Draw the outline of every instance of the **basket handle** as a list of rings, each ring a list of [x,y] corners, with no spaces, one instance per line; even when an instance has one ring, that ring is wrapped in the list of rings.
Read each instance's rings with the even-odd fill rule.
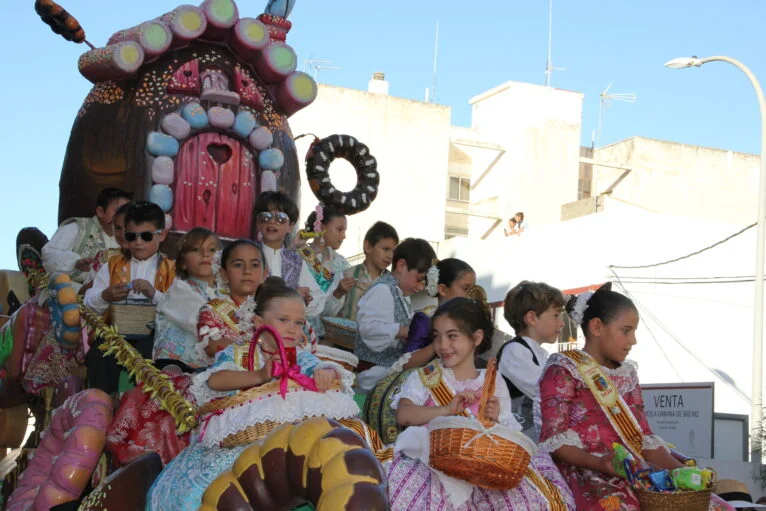
[[[254,332],[253,337],[248,350],[247,363],[247,367],[249,371],[254,371],[254,362],[256,346],[260,340],[261,333],[268,332],[275,340],[280,355],[283,359],[283,364],[287,363],[282,339],[278,332],[272,327],[268,325],[262,325]]]
[[[494,424],[494,421],[489,419],[486,415],[485,410],[489,399],[493,397],[495,392],[496,377],[497,371],[497,360],[494,358],[490,360],[485,372],[485,377],[481,392],[482,392],[479,407],[479,420],[485,427],[489,427]]]

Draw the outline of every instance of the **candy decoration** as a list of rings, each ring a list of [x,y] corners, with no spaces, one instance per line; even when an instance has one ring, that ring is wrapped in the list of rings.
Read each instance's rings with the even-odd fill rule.
[[[301,72],[295,72],[290,75],[281,83],[277,86],[277,99],[280,105],[283,109],[288,117],[312,103],[316,98],[318,91],[316,83],[312,77],[305,73]]]
[[[93,48],[85,39],[85,33],[77,20],[59,5],[51,0],[36,0],[35,5],[35,10],[45,23],[49,25],[53,32],[60,35],[65,39],[77,43],[85,42]]]
[[[105,443],[107,429],[112,419],[112,400],[106,393],[97,389],[88,389],[68,398],[63,405],[54,411],[49,427],[42,434],[40,443],[26,470],[21,474],[16,488],[10,498],[6,510],[15,511],[31,509],[40,510],[47,510],[54,506],[78,499],[88,483],[91,475],[97,464]]]
[[[259,54],[255,60],[255,66],[259,76],[266,82],[270,84],[275,84],[280,82],[296,70],[297,64],[297,56],[294,50],[286,44],[277,42],[272,42],[264,51]]]
[[[80,304],[80,313],[89,327],[95,331],[95,337],[104,341],[97,347],[107,355],[113,355],[119,364],[128,371],[129,377],[135,377],[136,383],[142,383],[144,391],[150,393],[153,399],[157,399],[160,406],[171,414],[176,422],[179,434],[183,434],[193,429],[197,425],[196,410],[190,403],[179,394],[170,381],[168,375],[161,372],[149,361],[145,360],[138,351],[119,334],[115,326],[107,326],[101,316],[90,309]]]
[[[167,25],[172,33],[173,38],[172,46],[180,46],[201,36],[205,31],[207,27],[207,19],[203,11],[198,7],[190,5],[183,5],[160,17],[159,21]]]
[[[203,36],[208,39],[215,40],[223,38],[230,28],[234,26],[239,18],[237,5],[231,0],[205,0],[200,7],[204,14],[207,20],[207,28]]]
[[[224,473],[211,483],[203,496],[200,511],[209,511],[231,509],[245,510],[264,509],[283,509],[296,500],[310,501],[317,511],[346,510],[388,510],[389,506],[384,472],[380,464],[363,439],[356,432],[341,426],[338,422],[325,418],[314,418],[295,425],[286,424],[273,431],[259,443],[253,445],[243,452],[235,462],[231,470]]]
[[[257,54],[265,49],[271,41],[267,27],[261,22],[255,19],[249,18],[241,18],[236,24],[229,37],[229,43],[232,49],[245,61],[251,61]]]
[[[368,147],[349,135],[333,135],[322,140],[317,139],[310,148],[306,157],[306,170],[309,184],[315,196],[324,204],[330,206],[344,214],[349,215],[366,210],[377,196],[380,177],[377,170],[377,161],[370,153]],[[351,163],[357,173],[357,184],[351,192],[343,192],[339,190],[332,184],[329,174],[329,167],[336,158],[343,158]]]
[[[77,295],[67,274],[54,274],[51,278],[48,288],[50,293],[49,305],[51,312],[55,338],[65,349],[70,350],[76,349],[81,343],[81,331],[79,307],[77,301]]]
[[[81,56],[78,61],[78,69],[84,77],[94,83],[104,80],[120,80],[133,76],[144,62],[144,52],[138,43],[131,41],[126,41],[89,51]]]
[[[82,501],[78,511],[135,510],[140,510],[145,508],[147,494],[152,484],[164,467],[158,453],[150,452],[139,457],[110,475]]]
[[[107,45],[115,44],[120,42],[129,41],[134,41],[143,49],[147,59],[151,59],[163,54],[170,47],[172,40],[172,34],[169,28],[163,23],[159,21],[148,21],[134,27],[117,32],[109,39]]]

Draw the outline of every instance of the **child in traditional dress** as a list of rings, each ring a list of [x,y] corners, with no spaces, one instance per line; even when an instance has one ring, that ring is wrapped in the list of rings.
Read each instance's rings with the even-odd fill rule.
[[[344,276],[344,272],[349,266],[347,260],[337,252],[346,237],[347,219],[345,215],[338,211],[320,203],[307,219],[304,233],[313,237],[313,241],[304,245],[297,249],[309,269],[319,288],[326,296],[324,309],[320,316],[334,316],[339,310],[343,303],[343,299],[354,284],[354,278]],[[324,328],[319,316],[309,316],[308,319],[319,338],[324,337]]]
[[[435,259],[435,252],[429,243],[422,239],[408,238],[399,244],[394,252],[392,274],[380,276],[359,302],[358,318],[360,338],[355,346],[355,353],[370,369],[360,376],[359,383],[364,388],[371,388],[388,373],[388,369],[401,357],[408,339],[409,327],[413,314],[410,295],[422,291],[425,285],[426,273]]]
[[[128,298],[137,299],[147,299],[156,305],[164,292],[169,288],[175,278],[175,263],[159,252],[160,245],[167,235],[165,228],[165,216],[161,208],[155,204],[147,202],[137,202],[130,205],[125,214],[125,238],[127,243],[129,256],[121,254],[112,257],[107,264],[101,267],[95,277],[92,288],[85,293],[84,304],[99,313],[105,313],[111,303],[122,301]]]
[[[220,264],[222,276],[229,291],[214,298],[207,302],[199,311],[197,326],[198,343],[194,349],[212,362],[216,353],[224,349],[231,344],[242,344],[250,341],[254,328],[252,321],[255,304],[254,295],[267,274],[263,253],[259,245],[252,241],[244,239],[240,239],[231,243],[222,251]]]
[[[157,367],[162,368],[168,365],[175,365],[185,372],[192,372],[197,369],[209,366],[214,360],[207,355],[199,342],[197,329],[200,309],[209,301],[219,297],[216,282],[218,270],[215,260],[216,254],[221,248],[221,242],[217,235],[207,229],[197,227],[185,234],[179,243],[176,261],[177,278],[159,302],[157,308],[153,358]]]
[[[258,396],[242,404],[211,413],[203,418],[199,433],[185,450],[165,468],[151,489],[147,501],[147,509],[162,510],[196,509],[200,506],[202,494],[216,477],[230,468],[236,459],[250,444],[246,443],[226,448],[219,446],[226,438],[259,423],[277,423],[300,421],[306,417],[325,416],[337,419],[351,418],[360,413],[352,392],[353,375],[338,364],[318,360],[304,344],[305,305],[302,297],[279,278],[271,277],[259,289],[252,317],[240,319],[251,323],[250,337],[259,326],[269,326],[281,337],[285,352],[279,349],[275,338],[269,333],[262,334],[254,350],[253,370],[247,370],[249,346],[232,344],[217,354],[215,364],[206,371],[195,376],[191,388],[200,406],[220,397],[232,396],[241,390],[263,385],[272,381],[276,367],[286,362],[292,367],[282,375],[302,388],[292,388],[282,396],[278,388],[272,393]]]
[[[551,354],[539,383],[538,397],[535,402],[535,416],[541,429],[540,448],[551,453],[573,493],[578,511],[635,511],[640,509],[638,500],[628,481],[617,476],[613,463],[613,443],[622,444],[636,458],[660,468],[671,469],[683,466],[670,453],[664,441],[653,433],[647,421],[635,364],[625,360],[634,344],[640,315],[630,298],[611,290],[611,284],[606,284],[596,291],[582,294],[566,304],[569,315],[582,327],[586,340],[584,349]],[[709,509],[733,509],[714,495]]]
[[[271,276],[281,277],[289,287],[297,290],[304,299],[307,305],[307,315],[312,316],[317,316],[324,310],[325,300],[325,293],[321,291],[308,266],[301,258],[299,254],[290,248],[288,238],[291,234],[298,219],[299,213],[297,205],[288,195],[282,192],[267,191],[260,194],[255,203],[253,212],[256,229],[256,238],[264,253],[266,265]]]
[[[503,375],[513,401],[513,411],[523,418],[522,425],[526,434],[536,442],[540,432],[535,428],[532,411],[534,399],[537,395],[537,385],[548,357],[548,353],[541,345],[545,343],[556,343],[564,324],[563,317],[564,297],[560,291],[545,283],[522,281],[507,293],[504,304],[504,316],[517,335],[501,347],[497,355],[499,372]]]
[[[396,454],[389,472],[389,493],[393,510],[470,510],[485,509],[508,510],[575,510],[574,502],[564,481],[548,455],[540,452],[531,461],[532,476],[526,476],[516,488],[508,491],[486,490],[452,478],[429,467],[429,435],[428,424],[435,418],[469,413],[477,418],[486,371],[475,368],[475,351],[491,339],[493,328],[489,311],[476,302],[467,298],[458,297],[447,301],[437,309],[432,320],[434,346],[438,359],[424,368],[410,374],[392,404],[400,424],[408,427],[398,437],[395,449]],[[520,431],[521,427],[514,418],[507,389],[497,374],[494,395],[488,399],[484,413],[487,418],[515,431]]]
[[[394,251],[399,242],[399,237],[394,227],[382,221],[378,221],[366,232],[363,244],[363,250],[365,257],[363,262],[344,271],[344,278],[353,279],[354,284],[344,298],[337,316],[343,318],[356,321],[359,301],[377,278],[390,273],[387,268],[391,265]]]

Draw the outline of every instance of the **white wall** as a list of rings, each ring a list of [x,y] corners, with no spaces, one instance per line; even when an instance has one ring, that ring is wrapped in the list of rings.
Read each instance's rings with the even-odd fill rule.
[[[294,136],[312,132],[321,138],[333,134],[349,134],[368,146],[377,160],[381,181],[377,199],[368,210],[349,218],[348,237],[341,250],[344,255],[350,256],[361,252],[365,232],[375,221],[382,220],[394,225],[402,239],[411,236],[436,241],[443,240],[447,187],[450,119],[451,111],[449,107],[337,87],[320,85],[317,100],[289,120]],[[351,165],[337,159],[330,172],[333,182],[343,190],[354,187],[355,179]],[[303,181],[302,185],[301,220],[305,219],[318,203],[308,187],[302,162]],[[297,141],[298,156],[303,159],[312,139],[307,136]]]
[[[560,222],[562,205],[577,199],[581,119],[583,95],[579,93],[518,82],[508,82],[471,100],[473,129],[483,138],[502,145],[507,151],[494,168],[475,188],[471,202],[485,213],[489,207],[498,216],[506,219],[518,211],[523,211],[530,224],[534,226]],[[477,235],[482,234],[490,224],[489,220],[474,219],[472,226]],[[474,163],[474,181],[485,171],[486,164]],[[495,156],[484,150],[484,158],[490,160]],[[502,235],[502,227],[497,232]]]

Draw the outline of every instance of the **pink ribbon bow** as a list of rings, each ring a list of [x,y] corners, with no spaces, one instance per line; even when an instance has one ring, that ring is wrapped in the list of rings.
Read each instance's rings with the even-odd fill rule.
[[[278,347],[281,360],[280,362],[274,361],[272,368],[272,375],[280,379],[280,394],[283,399],[286,397],[289,380],[293,380],[304,389],[316,392],[319,391],[313,379],[308,376],[301,373],[301,367],[297,364],[290,364],[284,344],[280,336],[275,329],[267,325],[263,325],[257,329],[254,335],[254,339],[258,339],[261,333],[265,331],[271,334],[274,338]],[[253,357],[249,357],[250,364],[253,364]],[[251,346],[256,344],[252,342]]]

